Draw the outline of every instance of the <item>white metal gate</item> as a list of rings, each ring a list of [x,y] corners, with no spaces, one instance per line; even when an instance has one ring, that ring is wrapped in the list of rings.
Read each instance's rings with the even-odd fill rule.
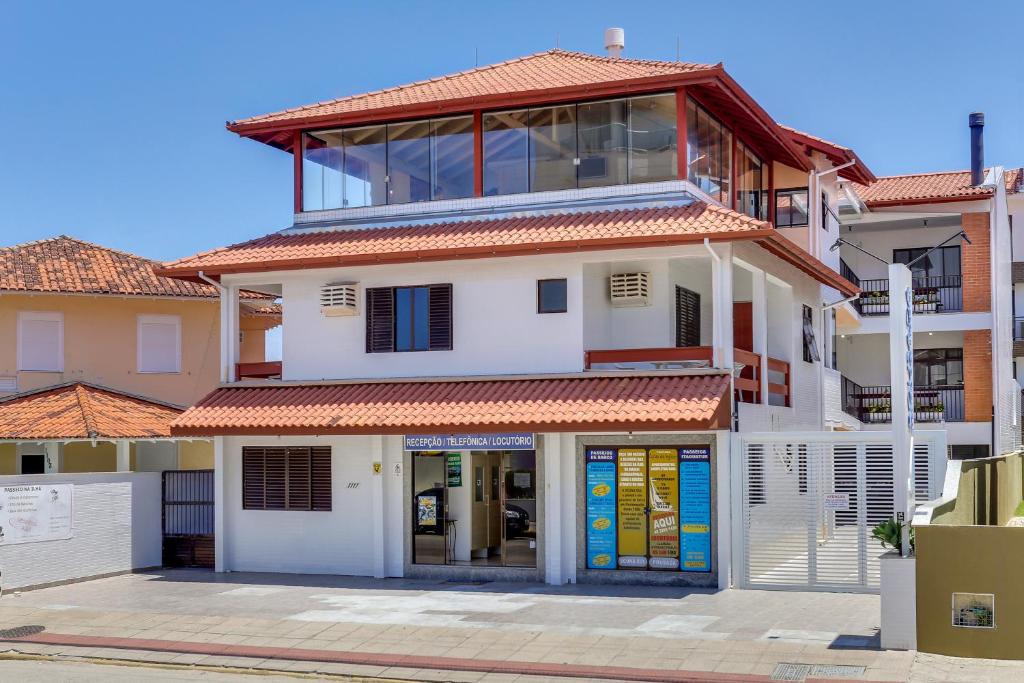
[[[737,562],[737,582],[741,587],[756,588],[878,592],[879,558],[884,551],[870,535],[872,527],[895,515],[892,438],[885,432],[839,432],[738,434],[732,471],[739,474],[742,492],[734,492],[734,519],[740,527],[733,536],[742,545],[733,552]],[[946,460],[945,431],[916,432],[914,466],[915,496],[918,501],[933,499],[941,492]]]

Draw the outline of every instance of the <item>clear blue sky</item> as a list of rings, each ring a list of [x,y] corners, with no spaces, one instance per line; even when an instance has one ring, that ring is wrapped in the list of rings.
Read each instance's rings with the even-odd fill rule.
[[[601,53],[604,27],[625,27],[628,56],[674,60],[678,35],[684,61],[724,62],[729,72],[778,120],[854,148],[877,174],[966,168],[968,160],[967,112],[978,108],[987,114],[986,149],[989,163],[1024,165],[1021,33],[1024,3],[1007,0],[989,3],[893,1],[852,5],[820,2],[530,2],[309,2],[220,1],[137,2],[5,0],[0,23],[0,129],[7,133],[0,154],[0,245],[65,233],[164,260],[261,235],[291,224],[291,157],[225,131],[227,120],[435,76],[474,66],[476,51],[482,65],[554,47]]]

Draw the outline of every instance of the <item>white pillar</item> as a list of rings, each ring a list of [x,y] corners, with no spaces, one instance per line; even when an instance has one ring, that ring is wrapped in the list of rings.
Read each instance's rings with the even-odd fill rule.
[[[373,549],[372,554],[373,573],[375,578],[386,578],[385,557],[385,540],[386,530],[383,480],[384,476],[383,468],[385,460],[384,439],[380,434],[369,437],[371,443],[370,447],[371,459],[371,501],[370,520],[373,531],[372,536]]]
[[[219,308],[220,320],[219,328],[220,334],[220,381],[223,383],[234,380],[233,371],[229,372],[230,353],[229,352],[229,330],[230,326],[229,322],[230,318],[230,289],[226,287],[222,287],[220,291],[220,304]]]
[[[561,518],[560,522],[562,535],[561,550],[561,570],[564,583],[576,583],[577,551],[577,499],[580,494],[577,490],[577,459],[576,434],[560,434],[560,459],[559,466],[561,470],[560,484],[563,496],[559,502],[559,507],[554,509]]]
[[[913,471],[913,438],[912,423],[914,404],[913,375],[912,279],[910,270],[904,264],[890,264],[888,269],[889,281],[890,386],[893,447],[895,508],[898,520],[903,523],[903,556],[909,555],[909,530],[914,508]]]
[[[561,439],[559,434],[541,434],[544,481],[544,558],[545,582],[552,585],[560,585],[565,583],[562,567],[562,518],[560,509],[563,495],[561,481]]]
[[[122,439],[116,441],[116,468],[118,472],[125,472],[130,471],[130,445],[128,440]]]
[[[45,453],[44,460],[44,472],[48,474],[60,472],[60,444],[53,442],[48,442],[43,444]]]
[[[383,436],[384,459],[383,464],[384,552],[384,568],[386,577],[402,577],[404,573],[404,541],[406,516],[404,511],[405,491],[403,437],[394,435]]]
[[[717,246],[713,245],[709,246],[719,258],[712,257],[713,317],[713,363],[715,367],[732,370],[733,364],[733,292],[732,253],[731,244]]]
[[[761,356],[760,373],[759,381],[761,388],[760,399],[762,404],[767,405],[769,401],[768,382],[768,330],[767,307],[767,281],[765,271],[757,270],[752,273],[752,323],[753,351]]]
[[[224,517],[226,497],[224,469],[225,463],[225,437],[218,436],[213,438],[214,446],[214,510],[215,558],[215,572],[223,572],[227,569],[225,561],[225,549],[226,545]]]
[[[733,495],[731,470],[732,458],[730,432],[719,431],[714,434],[716,438],[714,456],[716,465],[715,484],[717,494],[715,503],[717,512],[717,577],[719,589],[730,588],[733,563],[732,558],[732,507]]]

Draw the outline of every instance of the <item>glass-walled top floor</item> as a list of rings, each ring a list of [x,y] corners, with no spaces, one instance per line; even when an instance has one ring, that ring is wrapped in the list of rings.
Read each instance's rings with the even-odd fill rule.
[[[478,128],[470,115],[309,132],[302,135],[302,211],[312,211],[664,181],[680,178],[678,125],[685,115],[687,134],[685,172],[688,179],[717,200],[759,218],[766,218],[767,167],[723,124],[689,98],[684,112],[678,112],[675,92],[580,103],[481,113]]]

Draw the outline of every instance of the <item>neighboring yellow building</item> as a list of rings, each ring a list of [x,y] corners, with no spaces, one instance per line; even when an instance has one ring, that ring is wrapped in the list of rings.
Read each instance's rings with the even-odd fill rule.
[[[155,261],[64,236],[0,249],[0,413],[20,395],[70,383],[82,382],[126,395],[180,407],[191,405],[215,388],[220,380],[219,291],[213,286],[157,277],[152,270]],[[214,466],[211,441],[134,440],[130,442],[130,469],[202,469]],[[280,324],[280,311],[269,294],[244,293],[240,307],[241,359],[245,362],[265,361],[265,331]],[[118,459],[114,441],[95,440],[49,444],[53,454],[45,471],[106,471],[125,468],[125,458]],[[21,441],[15,432],[0,435],[0,475],[37,471],[45,443]]]

